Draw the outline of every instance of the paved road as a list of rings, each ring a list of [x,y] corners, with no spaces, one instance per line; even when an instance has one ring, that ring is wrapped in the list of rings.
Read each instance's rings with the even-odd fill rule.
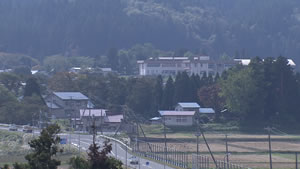
[[[129,164],[130,160],[130,159],[132,156],[131,154],[127,153],[127,165],[131,167],[129,168],[144,169],[175,169],[166,165],[167,166],[165,166],[161,164],[138,157],[139,163],[138,165],[133,165]],[[72,144],[78,147],[79,144],[80,146],[81,151],[86,151],[92,142],[92,136],[90,135],[80,135],[80,143],[79,140],[79,136],[75,134],[72,134],[71,137],[71,144]],[[114,143],[116,142],[112,141],[112,150],[111,155],[117,158],[122,161],[125,166],[126,163],[126,150],[118,143]],[[104,139],[100,138],[100,140],[98,137],[97,142],[100,146],[104,144],[103,143]],[[64,134],[60,136],[62,137],[60,138],[67,138],[68,140],[70,139],[70,135]],[[149,162],[149,165],[146,165],[146,162]]]
[[[62,138],[67,138],[68,142],[69,141],[71,140],[71,144],[72,144],[77,147],[80,147],[81,152],[82,151],[87,151],[89,146],[92,142],[92,135],[88,135],[68,134],[60,134],[61,139]],[[141,158],[138,157],[139,163],[138,165],[133,165],[129,164],[130,160],[132,156],[131,154],[127,153],[127,163],[130,168],[141,169],[174,169],[174,168],[161,164]],[[121,147],[119,143],[114,143],[116,142],[112,141],[112,150],[111,155],[114,156],[123,162],[123,164],[126,164],[126,149],[125,151],[123,147]],[[104,139],[100,138],[101,139],[97,138],[97,142],[101,147],[103,144]],[[8,130],[10,126],[0,126],[0,130]],[[33,134],[39,134],[40,130],[34,130]],[[23,128],[18,128],[18,131],[21,132]],[[146,162],[149,162],[149,165],[146,165]],[[80,141],[79,143],[79,139],[80,137]]]

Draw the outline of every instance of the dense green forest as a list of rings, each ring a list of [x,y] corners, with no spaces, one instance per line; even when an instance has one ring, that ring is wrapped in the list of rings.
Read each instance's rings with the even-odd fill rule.
[[[296,0],[283,1],[279,0],[245,0],[241,1],[233,0],[148,0],[60,0],[0,0],[0,51],[8,53],[20,53],[33,56],[42,63],[46,56],[51,56],[59,54],[65,56],[88,56],[98,59],[103,55],[108,55],[110,49],[128,49],[137,44],[151,43],[157,48],[164,51],[177,51],[181,49],[189,50],[196,54],[206,54],[216,57],[225,54],[236,57],[251,57],[256,56],[265,57],[282,55],[299,61],[300,46],[299,42],[300,34],[300,2]],[[143,59],[143,56],[137,56],[137,59]]]

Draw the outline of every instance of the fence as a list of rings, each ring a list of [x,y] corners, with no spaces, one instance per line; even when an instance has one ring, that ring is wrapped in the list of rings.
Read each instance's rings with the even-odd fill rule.
[[[189,162],[189,154],[185,152],[177,151],[176,149],[167,147],[152,143],[145,142],[145,141],[138,140],[134,142],[134,143],[131,147],[133,148],[133,152],[134,152],[142,156],[155,160],[159,161],[175,166],[183,168],[188,168]]]
[[[210,158],[206,156],[199,155],[193,154],[192,157],[192,169],[207,169],[216,168],[215,164],[212,161],[210,164]],[[224,161],[218,160],[216,160],[217,166],[218,169],[245,169],[242,166],[230,163],[227,163],[224,158]]]

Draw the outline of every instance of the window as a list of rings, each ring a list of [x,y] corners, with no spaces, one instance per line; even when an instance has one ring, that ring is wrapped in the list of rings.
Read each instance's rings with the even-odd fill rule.
[[[150,63],[146,66],[151,67],[160,67],[160,64],[158,63]]]
[[[214,67],[214,64],[208,64],[208,68],[211,69],[215,68]]]
[[[183,123],[187,122],[187,118],[184,116],[177,116],[176,121],[178,123]]]

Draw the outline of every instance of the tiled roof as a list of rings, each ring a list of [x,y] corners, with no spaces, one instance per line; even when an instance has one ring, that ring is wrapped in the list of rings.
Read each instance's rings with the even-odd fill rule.
[[[88,100],[88,97],[79,92],[53,92],[54,94],[55,95],[60,98],[64,100]]]
[[[174,116],[178,115],[185,116],[193,116],[195,113],[195,111],[172,111],[166,110],[168,111],[159,111],[160,115],[163,116]]]

